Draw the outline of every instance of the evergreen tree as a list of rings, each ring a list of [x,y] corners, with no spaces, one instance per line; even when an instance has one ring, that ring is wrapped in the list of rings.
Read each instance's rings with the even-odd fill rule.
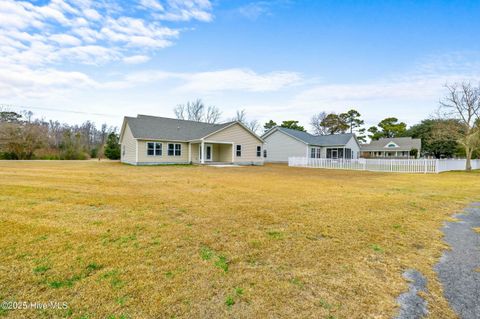
[[[264,131],[266,132],[272,128],[278,125],[277,124],[277,123],[272,120],[269,120],[269,121],[265,123],[263,127],[264,127]]]
[[[116,133],[112,132],[108,136],[104,151],[105,156],[111,160],[115,160],[120,159],[121,152],[119,142],[119,137]]]
[[[283,121],[281,125],[279,126],[286,128],[302,131],[306,131],[303,126],[298,125],[299,121],[291,120],[287,120],[289,121]]]

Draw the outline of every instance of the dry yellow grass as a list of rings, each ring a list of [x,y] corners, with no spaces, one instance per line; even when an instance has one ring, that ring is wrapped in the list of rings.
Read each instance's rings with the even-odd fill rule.
[[[276,165],[236,168],[188,167],[136,167],[108,162],[0,162],[0,300],[37,302],[56,301],[68,303],[68,310],[0,310],[0,314],[9,318],[43,318],[60,317],[83,318],[225,318],[391,318],[398,309],[395,298],[409,287],[401,275],[405,269],[415,268],[427,276],[429,292],[426,296],[431,318],[453,318],[433,269],[444,248],[440,228],[448,216],[480,197],[480,173],[454,173],[435,175],[412,175],[292,168]]]

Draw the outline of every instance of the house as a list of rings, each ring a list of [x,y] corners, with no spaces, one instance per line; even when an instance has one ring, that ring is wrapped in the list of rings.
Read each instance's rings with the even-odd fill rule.
[[[175,164],[181,164],[196,163],[200,164],[221,163],[232,163],[242,165],[263,165],[263,140],[241,123],[236,121],[220,124],[212,124],[200,122],[142,115],[135,117],[125,117],[122,126],[120,134],[121,154],[121,162],[136,165]]]
[[[372,141],[371,140],[370,144],[361,145],[361,157],[368,158],[417,158],[420,156],[421,148],[421,139],[416,139],[409,137],[398,137],[396,138],[382,138],[378,140]]]
[[[354,134],[350,133],[344,134],[322,135],[316,136],[306,132],[280,127],[275,127],[263,134],[262,138],[265,142],[264,158],[266,162],[288,162],[288,157],[332,158],[330,159],[355,159],[359,157],[360,151],[360,146]]]

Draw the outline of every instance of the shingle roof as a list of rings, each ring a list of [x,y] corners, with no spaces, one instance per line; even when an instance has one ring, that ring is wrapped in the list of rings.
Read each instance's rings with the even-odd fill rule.
[[[134,137],[138,139],[161,139],[177,141],[187,141],[200,139],[233,123],[234,122],[229,122],[221,124],[212,124],[201,122],[168,118],[143,115],[139,115],[136,117],[125,117],[125,121],[127,122]]]
[[[398,137],[396,138],[382,138],[378,140],[372,141],[368,144],[361,145],[361,151],[382,151],[390,149],[392,150],[396,150],[411,151],[409,150],[414,149],[421,150],[421,139],[414,139],[410,137]],[[392,142],[399,146],[390,148],[386,146],[391,142]]]
[[[287,128],[281,127],[276,127],[276,129],[294,137],[306,143],[311,145],[324,146],[331,146],[344,145],[348,143],[348,141],[355,135],[352,133],[339,134],[325,135],[320,135],[318,136],[310,134],[309,133]],[[268,131],[264,136],[269,134]]]

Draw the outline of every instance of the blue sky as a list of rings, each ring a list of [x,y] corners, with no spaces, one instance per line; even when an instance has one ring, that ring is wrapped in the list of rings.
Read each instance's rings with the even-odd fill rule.
[[[388,116],[395,116],[411,125],[434,113],[438,107],[438,102],[445,92],[442,87],[445,83],[466,80],[480,82],[480,43],[477,38],[480,27],[480,1],[304,1],[282,0],[274,1],[142,0],[125,2],[115,1],[64,0],[23,2],[0,0],[0,103],[30,107],[36,116],[77,123],[88,119],[119,126],[124,115],[149,114],[172,117],[174,105],[198,98],[221,109],[225,120],[233,116],[236,110],[245,109],[249,118],[263,122],[272,119],[276,121],[295,119],[308,127],[310,116],[321,111],[342,112],[354,107],[361,112],[368,124],[374,124]]]

